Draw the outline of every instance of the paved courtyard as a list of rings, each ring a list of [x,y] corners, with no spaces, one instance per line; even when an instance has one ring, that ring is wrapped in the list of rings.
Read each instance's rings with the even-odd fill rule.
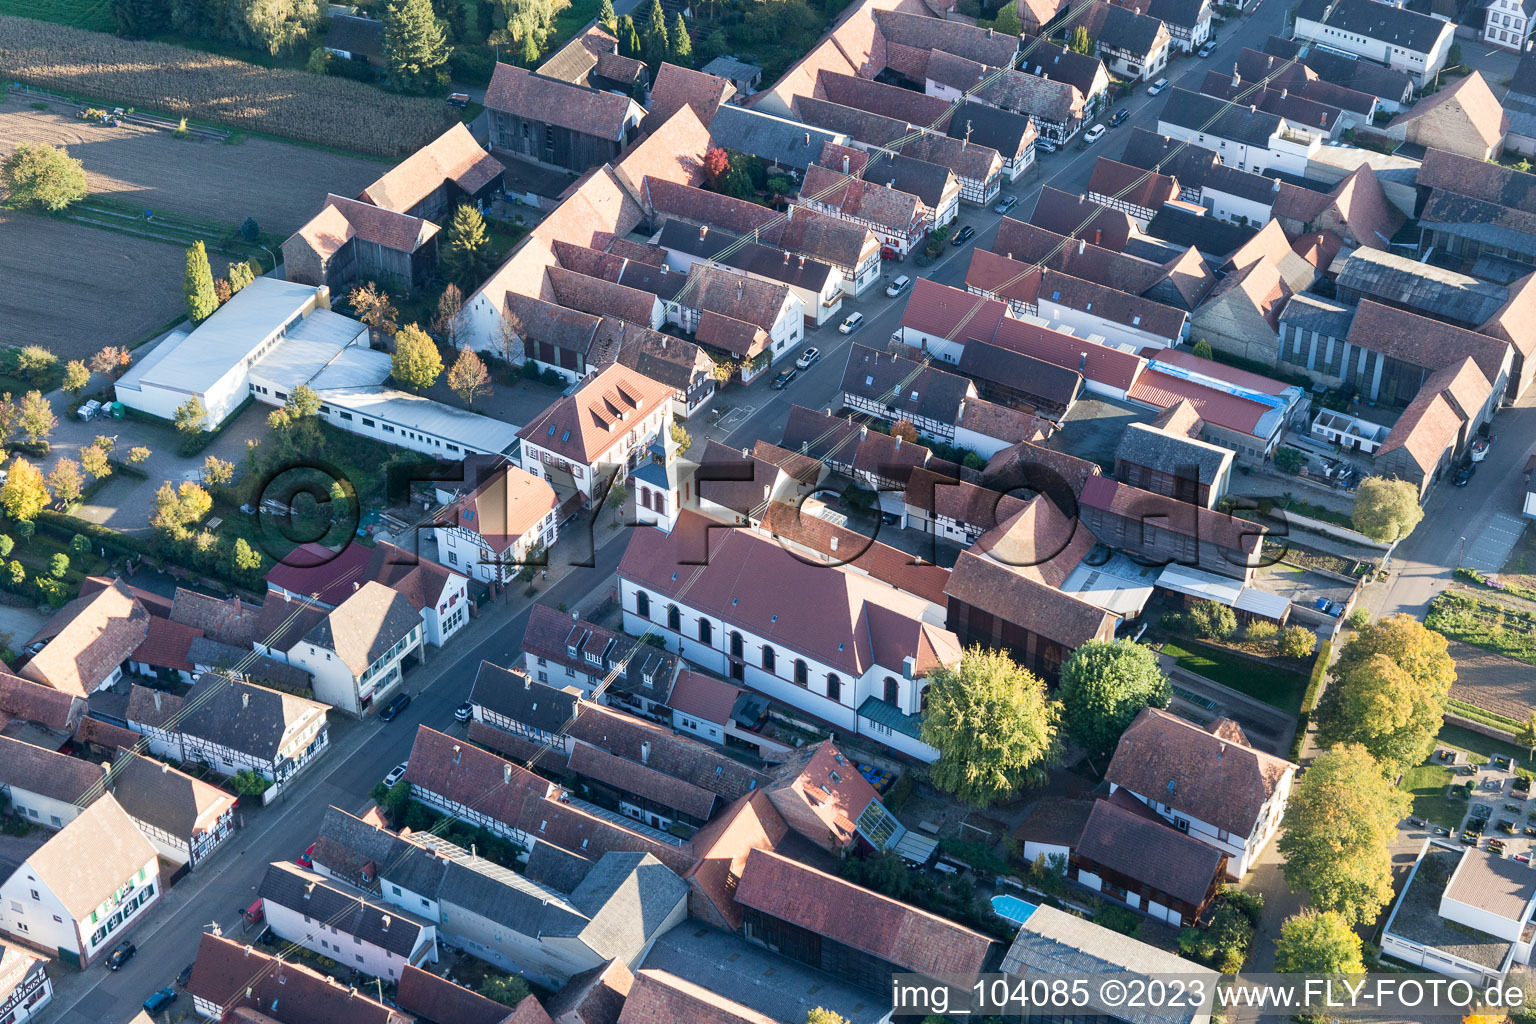
[[[1502,569],[1525,527],[1525,519],[1507,512],[1495,512],[1475,537],[1467,539],[1461,565],[1482,572],[1497,572]]]

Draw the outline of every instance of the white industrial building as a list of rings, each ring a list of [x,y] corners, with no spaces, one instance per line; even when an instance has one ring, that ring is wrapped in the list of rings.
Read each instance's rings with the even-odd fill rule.
[[[502,454],[516,443],[517,426],[386,386],[391,368],[390,355],[370,348],[368,327],[329,309],[329,289],[258,277],[194,330],[178,330],[165,339],[116,383],[116,399],[129,407],[170,421],[190,398],[199,398],[208,413],[205,429],[217,429],[248,395],[265,404],[282,406],[293,389],[306,384],[322,398],[320,418],[340,429],[448,459],[475,453]]]

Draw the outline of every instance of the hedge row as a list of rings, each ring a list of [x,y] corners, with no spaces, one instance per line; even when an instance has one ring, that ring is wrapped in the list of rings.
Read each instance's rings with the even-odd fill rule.
[[[1290,757],[1292,761],[1298,760],[1309,726],[1311,716],[1315,711],[1331,657],[1332,641],[1323,641],[1319,645],[1307,688],[1304,693],[1300,711],[1298,715],[1296,732],[1291,746]]]

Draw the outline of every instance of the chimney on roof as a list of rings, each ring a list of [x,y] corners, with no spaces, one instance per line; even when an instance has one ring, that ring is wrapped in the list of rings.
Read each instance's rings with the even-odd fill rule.
[[[512,765],[509,763],[504,765],[503,780],[505,784],[510,784],[512,777]]]
[[[846,175],[850,173],[850,160],[849,155],[845,154],[842,157],[842,173]]]
[[[1240,86],[1242,81],[1239,68],[1236,62],[1234,63],[1232,79],[1233,77],[1233,86]]]
[[[168,773],[171,769],[169,764],[162,762],[161,766],[162,770],[162,774]]]
[[[1280,98],[1283,100],[1288,97],[1288,88],[1283,87],[1282,89]]]
[[[744,279],[738,279],[738,290],[737,301],[741,301],[744,293]]]
[[[791,258],[791,254],[785,250],[783,263],[787,266],[790,262]]]
[[[707,226],[701,226],[699,230],[699,239],[702,243],[705,239],[707,234],[708,228]]]
[[[1250,104],[1250,113],[1256,113],[1256,104]]]
[[[1327,128],[1327,112],[1325,111],[1319,113],[1320,128],[1321,127]]]
[[[896,181],[893,177],[887,184],[888,188],[894,189]]]
[[[993,28],[989,27],[986,31],[987,31],[987,37],[989,40],[993,38],[994,32]]]
[[[1079,243],[1078,254],[1081,255],[1085,254],[1086,243],[1085,239],[1080,238]]]
[[[1085,372],[1088,353],[1085,349],[1080,354],[1080,362],[1079,373],[1081,374]]]
[[[381,923],[381,930],[387,932],[390,923],[392,919],[391,915],[386,914],[382,916]]]
[[[162,695],[160,691],[156,690],[153,693],[153,699],[155,710],[160,711],[162,707]]]
[[[860,425],[860,436],[861,440],[866,439],[869,429],[868,424]]]
[[[791,221],[793,217],[793,211],[796,207],[792,204],[787,206],[785,212],[785,218],[786,222]]]
[[[799,269],[804,270],[805,261],[806,257],[802,255],[799,258]]]
[[[249,692],[242,692],[242,709],[248,709],[250,697]]]
[[[647,740],[641,743],[640,752],[642,765],[647,765],[651,751],[651,742]]]
[[[1094,234],[1094,243],[1096,246],[1101,245],[1102,233],[1102,229],[1095,229]]]

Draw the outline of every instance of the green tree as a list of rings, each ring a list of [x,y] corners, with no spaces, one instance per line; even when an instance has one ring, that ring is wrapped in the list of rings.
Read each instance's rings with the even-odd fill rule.
[[[491,393],[490,376],[484,363],[472,349],[466,348],[461,351],[448,372],[447,379],[449,386],[466,405],[472,405],[476,397]]]
[[[70,157],[64,148],[38,143],[20,142],[12,154],[0,164],[0,180],[4,183],[10,202],[17,207],[41,209],[50,212],[58,212],[87,196],[86,178],[82,162]]]
[[[442,361],[435,342],[415,324],[409,324],[396,333],[391,363],[393,377],[401,386],[413,390],[423,390],[432,386],[442,371]]]
[[[204,244],[200,239],[186,250],[184,287],[188,316],[194,324],[199,324],[218,308],[211,269]]]
[[[317,393],[306,385],[301,384],[294,388],[285,402],[284,409],[290,418],[295,422],[313,418],[319,415],[321,401]]]
[[[1284,657],[1295,658],[1303,658],[1313,653],[1317,646],[1317,637],[1314,632],[1301,626],[1288,626],[1280,633],[1277,645],[1279,654]]]
[[[15,530],[18,536],[25,542],[30,542],[30,539],[35,535],[36,529],[35,521],[29,520],[22,520],[15,523]]]
[[[1197,357],[1209,360],[1214,359],[1214,352],[1212,347],[1208,341],[1202,337],[1194,342],[1191,348],[1192,354]]]
[[[0,534],[0,558],[5,558],[9,556],[14,548],[14,540],[8,534]],[[1532,716],[1536,716],[1535,712]]]
[[[617,35],[620,43],[620,54],[631,58],[640,59],[642,52],[642,46],[635,21],[631,15],[627,14],[620,19]]]
[[[205,430],[208,420],[206,408],[198,397],[193,396],[176,409],[174,416],[174,422],[177,429],[184,434],[193,434]]]
[[[1276,450],[1273,457],[1276,468],[1282,472],[1294,475],[1299,473],[1306,462],[1306,457],[1300,450],[1287,446],[1280,446]]]
[[[1279,633],[1279,628],[1272,622],[1265,620],[1259,619],[1251,622],[1244,631],[1245,639],[1252,643],[1266,644],[1273,643]]]
[[[236,9],[242,23],[237,27],[237,34],[242,42],[265,50],[273,56],[292,52],[307,42],[321,22],[321,7],[318,0],[242,0]]]
[[[432,331],[452,349],[457,350],[459,337],[463,329],[463,293],[457,285],[449,282],[440,296],[436,308],[436,314],[431,325]]]
[[[58,421],[49,402],[40,391],[32,390],[24,394],[18,407],[17,426],[29,441],[46,440],[57,426]]]
[[[203,478],[205,483],[215,485],[224,485],[229,483],[232,479],[234,468],[232,463],[209,454],[205,460],[203,471]]]
[[[479,994],[509,1007],[515,1007],[531,994],[526,981],[519,975],[486,975],[479,988]]]
[[[6,479],[0,486],[0,507],[8,517],[19,524],[24,521],[31,522],[48,504],[49,494],[43,474],[37,466],[19,457],[15,457],[8,468]]]
[[[692,69],[694,64],[692,41],[689,34],[681,12],[677,12],[669,37],[669,58],[671,63],[683,68]]]
[[[1092,758],[1102,758],[1112,753],[1122,733],[1145,707],[1166,708],[1172,696],[1171,682],[1161,669],[1156,654],[1149,648],[1126,639],[1110,641],[1091,641],[1075,650],[1061,665],[1059,693],[1065,734]]]
[[[998,11],[994,23],[995,30],[1002,34],[1016,37],[1022,34],[1023,28],[1015,4],[1011,2],[1005,2]]]
[[[238,537],[235,542],[233,556],[236,571],[249,572],[258,570],[262,567],[263,561],[262,555],[249,544],[243,537]]]
[[[1094,51],[1094,43],[1084,26],[1079,25],[1074,28],[1068,39],[1068,49],[1074,52],[1085,55],[1092,56]]]
[[[1516,743],[1530,751],[1531,758],[1536,759],[1536,711],[1531,711],[1527,719],[1516,733],[1515,738]],[[9,553],[0,547],[0,558]]]
[[[851,1024],[848,1020],[836,1012],[821,1007],[817,1007],[808,1012],[805,1024]]]
[[[82,360],[73,360],[66,364],[62,386],[64,390],[74,396],[78,396],[89,383],[91,373]]]
[[[93,445],[80,448],[80,462],[85,471],[94,478],[101,479],[111,475],[112,470],[110,460],[106,450],[98,446]]]
[[[598,23],[610,32],[614,32],[617,26],[617,18],[612,0],[601,0],[597,17]]]
[[[667,58],[670,47],[664,13],[659,0],[652,0],[643,17],[640,27],[645,62],[651,67],[654,79],[655,70]]]
[[[446,81],[446,66],[450,50],[444,28],[434,13],[430,0],[394,0],[384,10],[384,57],[392,82],[403,91],[426,94]]]
[[[15,560],[11,560],[7,566],[10,581],[13,586],[19,586],[25,581],[26,577],[25,569],[19,561]]]
[[[482,215],[474,206],[464,203],[456,209],[447,229],[439,251],[439,263],[443,274],[460,287],[471,289],[478,286],[491,269],[494,260]]]
[[[1230,607],[1208,600],[1201,600],[1192,605],[1187,614],[1187,621],[1196,636],[1207,639],[1223,640],[1231,636],[1236,630],[1236,615]]]
[[[115,30],[119,36],[131,39],[145,38],[166,28],[166,5],[156,0],[112,0],[111,9]]]
[[[347,296],[347,302],[351,307],[356,318],[371,329],[375,341],[382,337],[392,337],[397,329],[398,311],[389,300],[389,296],[372,282],[354,288]]]
[[[1291,889],[1308,891],[1315,909],[1338,912],[1349,924],[1370,924],[1392,896],[1390,843],[1396,838],[1397,825],[1411,806],[1408,794],[1395,787],[1365,747],[1351,743],[1337,746],[1318,756],[1295,785],[1288,804],[1278,850],[1284,858],[1283,875]]]
[[[84,486],[84,476],[79,462],[68,458],[60,458],[46,478],[46,482],[57,499],[71,505],[80,499]]]
[[[90,539],[84,535],[76,533],[72,537],[70,543],[71,551],[78,555],[86,554],[90,550],[91,544]],[[9,551],[0,546],[0,557],[7,555]]]
[[[1395,478],[1368,476],[1358,487],[1351,519],[1355,529],[1378,543],[1389,543],[1401,540],[1411,534],[1423,517],[1417,488],[1409,482]]]
[[[142,446],[135,446],[129,450],[127,460],[128,464],[137,466],[146,461],[152,453],[149,448]]]
[[[173,540],[185,540],[189,535],[191,528],[201,521],[212,509],[212,498],[201,486],[186,480],[177,487],[166,481],[157,492],[149,520],[151,525],[156,531]]]
[[[678,456],[682,456],[691,448],[692,442],[691,436],[682,423],[674,421],[670,428],[670,436],[675,446],[675,451]]]
[[[1280,973],[1297,974],[1356,975],[1365,973],[1361,939],[1347,921],[1337,912],[1321,912],[1309,908],[1284,920],[1276,947],[1275,970]]]
[[[1406,614],[1398,613],[1358,631],[1344,646],[1332,670],[1333,681],[1317,707],[1318,741],[1325,745],[1352,743],[1361,745],[1390,771],[1400,771],[1417,764],[1429,754],[1442,721],[1456,672],[1445,638]]]
[[[239,261],[230,265],[228,275],[229,285],[232,293],[237,293],[253,282],[257,275],[249,261]]]
[[[66,554],[59,552],[52,555],[49,562],[49,574],[56,579],[61,579],[68,573],[70,566],[70,559]]]
[[[940,666],[931,673],[921,731],[923,741],[940,751],[939,759],[930,769],[933,785],[971,805],[982,806],[1008,796],[1025,783],[1039,779],[1061,751],[1056,735],[1061,706],[1047,698],[1043,682],[1015,663],[1005,653],[976,646],[965,652],[957,667]]]

